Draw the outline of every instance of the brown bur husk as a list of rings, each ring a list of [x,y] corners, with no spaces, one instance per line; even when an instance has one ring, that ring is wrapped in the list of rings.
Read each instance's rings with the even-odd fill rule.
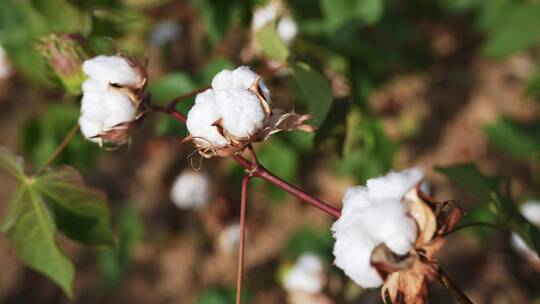
[[[148,79],[146,71],[146,62],[142,64],[132,57],[125,55],[120,55],[127,60],[130,66],[136,70],[141,80],[140,83],[128,85],[123,85],[115,83],[109,83],[108,90],[119,92],[127,96],[130,100],[136,110],[136,114],[134,120],[122,122],[109,129],[104,131],[94,137],[101,139],[100,140],[100,146],[104,146],[107,148],[114,149],[130,141],[132,132],[135,127],[137,122],[144,114],[148,110],[147,103],[148,95],[146,88]]]
[[[417,239],[412,250],[406,256],[399,256],[395,254],[383,244],[378,246],[374,251],[371,258],[371,262],[385,281],[380,292],[385,304],[396,303],[427,303],[427,281],[435,278],[438,269],[438,265],[435,256],[444,243],[444,236],[459,220],[463,213],[460,207],[452,201],[440,203],[434,201],[416,186],[404,195],[403,201],[410,215],[416,221],[418,232]]]
[[[195,138],[190,135],[183,139],[183,142],[193,141],[199,152],[203,157],[208,158],[216,156],[223,157],[227,157],[240,154],[251,144],[255,142],[260,142],[265,140],[271,135],[278,132],[300,130],[307,132],[314,132],[317,128],[304,123],[308,120],[312,118],[311,115],[303,115],[292,112],[286,112],[280,109],[270,109],[268,102],[262,93],[259,85],[261,78],[259,75],[248,89],[248,90],[257,96],[265,114],[264,122],[262,127],[249,137],[242,138],[236,137],[231,134],[223,127],[221,119],[215,121],[212,125],[216,127],[218,131],[228,142],[228,146],[217,148],[209,147],[203,139],[199,138]]]

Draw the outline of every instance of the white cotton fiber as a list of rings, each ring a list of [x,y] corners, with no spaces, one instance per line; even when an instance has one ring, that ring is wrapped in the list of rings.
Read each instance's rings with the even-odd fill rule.
[[[141,77],[138,72],[124,57],[118,56],[109,56],[101,55],[88,60],[83,63],[83,72],[91,79],[102,84],[110,84],[108,83],[123,85],[136,85],[142,82]]]
[[[267,24],[272,21],[277,17],[279,10],[279,3],[275,2],[272,2],[267,5],[259,8],[254,11],[252,19],[252,30],[255,32],[261,29]]]
[[[334,224],[331,229],[336,241],[334,247],[335,265],[342,269],[351,279],[364,288],[378,287],[382,284],[382,280],[370,263],[371,255],[375,247],[383,243],[391,250],[398,255],[406,254],[411,248],[417,237],[416,223],[408,214],[401,200],[404,194],[421,180],[422,172],[418,169],[413,169],[401,172],[391,172],[384,176],[367,180],[367,186],[351,187],[346,191],[343,201],[342,215]]]
[[[11,72],[11,66],[8,59],[7,55],[4,48],[0,46],[0,80],[9,76]]]
[[[290,45],[294,40],[297,35],[298,32],[298,28],[296,23],[292,18],[291,16],[283,16],[279,21],[277,25],[277,33],[280,38],[288,45]]]

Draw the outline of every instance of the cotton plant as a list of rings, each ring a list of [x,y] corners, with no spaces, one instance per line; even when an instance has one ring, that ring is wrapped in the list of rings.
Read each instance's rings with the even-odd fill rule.
[[[536,265],[536,269],[540,270],[540,259],[537,253],[529,247],[522,237],[515,233],[512,233],[511,238],[511,244],[514,249],[520,254],[532,263]],[[534,200],[529,200],[524,203],[521,207],[521,212],[524,217],[536,226],[540,227],[540,201]]]
[[[239,225],[226,226],[219,235],[218,248],[229,254],[238,246],[237,303],[241,301],[248,183],[253,178],[260,178],[292,194],[337,219],[331,228],[335,241],[334,250],[335,264],[355,283],[366,288],[381,287],[383,300],[401,298],[407,303],[422,303],[426,297],[426,282],[434,278],[439,270],[434,256],[443,244],[442,236],[452,228],[461,215],[461,209],[450,203],[436,203],[422,188],[423,173],[418,169],[389,173],[384,176],[368,180],[367,185],[351,187],[344,194],[342,211],[274,175],[258,162],[252,143],[263,142],[273,134],[282,131],[296,131],[314,132],[315,128],[307,123],[312,116],[288,112],[272,107],[272,93],[260,75],[247,66],[241,66],[233,70],[222,70],[213,77],[209,88],[197,90],[185,96],[195,96],[195,102],[186,116],[175,109],[178,99],[163,107],[154,105],[146,91],[147,79],[146,68],[131,57],[100,55],[85,59],[77,50],[59,53],[54,42],[45,51],[50,65],[57,74],[82,75],[80,90],[82,94],[80,116],[78,122],[81,132],[88,141],[101,144],[121,145],[129,141],[137,121],[149,111],[161,112],[187,125],[188,135],[182,141],[192,143],[203,157],[231,157],[246,169],[242,184]],[[299,257],[284,279],[284,287],[292,303],[332,303],[322,292],[325,282],[326,270],[320,258],[310,253]],[[201,209],[210,201],[212,184],[208,174],[186,169],[173,180],[169,198],[179,209]],[[277,30],[285,41],[294,39],[297,29],[294,23],[274,1],[269,7],[254,15],[253,28],[257,30],[278,19]],[[4,155],[0,153],[0,168],[14,165]],[[57,55],[76,56],[67,61],[58,61]],[[63,70],[57,62],[69,62],[69,69]],[[62,146],[51,160],[50,165],[66,145]],[[249,149],[250,161],[241,155]],[[88,190],[86,194],[98,195]]]
[[[366,186],[357,186],[348,188],[343,199],[343,207],[341,216],[331,228],[335,242],[333,253],[335,257],[334,264],[358,285],[365,288],[374,288],[381,287],[382,299],[394,302],[400,297],[407,303],[423,303],[427,301],[426,281],[434,278],[438,270],[434,254],[442,247],[444,233],[450,230],[461,215],[460,209],[449,204],[438,204],[430,200],[429,196],[421,191],[422,171],[416,168],[399,172],[391,172],[384,176],[367,180]]]
[[[177,208],[182,209],[190,209],[199,210],[206,206],[210,200],[211,196],[211,181],[209,176],[205,173],[199,172],[194,170],[186,169],[175,178],[170,191],[170,199]]]

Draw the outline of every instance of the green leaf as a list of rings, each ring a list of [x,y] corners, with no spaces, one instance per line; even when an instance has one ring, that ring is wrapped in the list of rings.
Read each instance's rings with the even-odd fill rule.
[[[281,39],[278,35],[276,29],[276,22],[270,22],[255,33],[256,40],[261,49],[265,56],[271,59],[275,60],[279,62],[285,62],[289,56],[289,50],[287,46]]]
[[[466,163],[445,167],[436,167],[435,169],[446,176],[451,181],[473,196],[478,202],[488,204],[492,199],[494,194],[497,194],[502,182],[502,178],[498,177],[490,177],[486,176],[478,170],[477,166],[471,163]]]
[[[537,154],[540,150],[540,120],[527,124],[520,124],[507,118],[503,118],[488,127],[486,131],[491,144],[503,151],[508,153],[514,157],[528,159]]]
[[[196,85],[192,79],[186,74],[181,72],[172,72],[156,80],[151,82],[149,86],[149,90],[152,95],[152,101],[158,104],[162,104],[166,103],[179,96],[192,91],[196,89]]]
[[[18,189],[10,204],[9,209],[2,225],[2,230],[6,235],[13,247],[16,255],[29,267],[45,275],[61,287],[68,297],[73,297],[73,289],[74,267],[58,245],[55,238],[55,224],[39,192],[36,188],[34,179],[30,177],[20,181]],[[3,168],[12,166],[16,161],[5,152],[1,152],[0,162]],[[16,176],[24,175],[22,166],[16,166]]]
[[[504,57],[531,47],[540,41],[540,4],[519,5],[515,4],[501,12],[489,32],[488,38],[484,46],[484,53],[489,56],[498,57]]]
[[[75,169],[68,167],[60,167],[56,169],[46,169],[35,175],[28,176],[24,174],[22,161],[18,160],[16,156],[6,150],[0,149],[0,170],[15,178],[18,183],[17,190],[10,203],[8,211],[2,223],[2,230],[11,242],[16,254],[25,264],[48,277],[62,288],[68,297],[73,297],[73,282],[75,270],[71,262],[65,255],[56,240],[56,233],[57,229],[69,237],[82,243],[92,245],[112,245],[112,234],[109,222],[110,218],[108,209],[103,195],[96,191],[85,187],[79,174]]]
[[[53,169],[49,169],[35,178],[34,186],[38,190],[49,207],[59,230],[68,237],[87,245],[100,246],[109,246],[113,245],[112,232],[110,224],[110,214],[106,202],[105,195],[97,190],[91,189],[85,186],[81,176],[73,167],[63,166]]]
[[[317,126],[321,125],[325,119],[332,105],[333,97],[330,86],[326,78],[317,71],[307,64],[302,62],[296,62],[292,64],[292,85],[296,95],[303,103],[307,105],[310,113],[313,117],[312,123]]]
[[[350,22],[359,21],[365,24],[370,25],[376,23],[381,17],[384,10],[384,5],[383,0],[321,0],[321,6],[324,14],[328,29],[334,31]]]
[[[523,238],[528,245],[540,254],[540,229],[528,221],[520,212],[515,202],[511,199],[509,185],[506,193],[502,193],[500,189],[503,181],[502,177],[493,177],[482,174],[474,164],[461,164],[448,167],[437,167],[436,170],[442,173],[453,182],[462,188],[470,194],[480,203],[492,212],[496,218],[498,223],[503,224]]]
[[[132,252],[136,244],[141,240],[143,233],[143,224],[136,210],[129,205],[125,205],[120,212],[117,227],[119,238],[118,243],[116,247],[112,249],[107,249],[100,251],[98,258],[103,277],[100,281],[100,286],[106,290],[111,290],[118,286],[130,265],[131,264]]]
[[[308,252],[314,253],[329,260],[329,262],[332,258],[332,251],[334,242],[329,229],[319,229],[309,226],[304,226],[297,230],[289,240],[287,244],[285,252],[292,258],[296,258],[302,254]]]
[[[209,288],[202,292],[197,299],[196,303],[201,304],[225,304],[234,303],[236,295],[235,290],[231,288],[217,287],[212,287],[214,288]],[[248,303],[248,292],[245,287],[242,292],[241,299],[241,303]]]

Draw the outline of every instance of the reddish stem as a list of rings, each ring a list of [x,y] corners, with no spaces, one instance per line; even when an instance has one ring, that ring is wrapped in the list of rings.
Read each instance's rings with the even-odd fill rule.
[[[251,179],[251,175],[246,175],[242,181],[241,200],[240,223],[240,235],[237,271],[236,294],[236,304],[240,304],[241,302],[242,289],[244,266],[244,257],[245,241],[246,219],[247,193],[248,184],[250,179]]]

